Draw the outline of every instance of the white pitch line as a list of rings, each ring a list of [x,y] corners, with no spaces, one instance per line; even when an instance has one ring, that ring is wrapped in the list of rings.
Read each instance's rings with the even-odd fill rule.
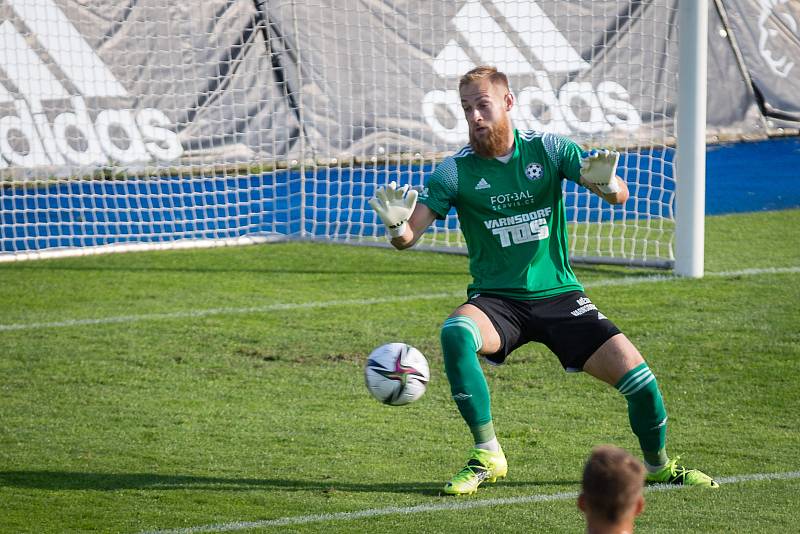
[[[414,295],[377,298],[318,301],[302,303],[279,303],[261,306],[240,308],[210,308],[210,309],[148,314],[81,319],[52,322],[10,324],[6,325],[0,324],[0,332],[7,331],[27,330],[79,326],[138,322],[171,319],[193,318],[220,315],[254,314],[286,310],[312,309],[345,306],[360,306],[421,300],[431,300],[443,298],[451,298],[465,293],[451,293],[421,294]]]
[[[123,323],[127,324],[139,322],[203,317],[221,315],[235,315],[264,313],[276,311],[287,311],[305,309],[316,309],[343,306],[364,306],[378,304],[387,304],[421,300],[431,300],[463,297],[467,296],[463,291],[446,293],[422,294],[376,298],[318,301],[299,303],[279,303],[261,306],[238,308],[214,308],[198,310],[81,319],[47,322],[8,324],[0,324],[0,332],[59,328]],[[584,284],[587,289],[601,287],[634,285],[659,282],[685,280],[687,279],[673,275],[651,275],[599,280]],[[754,276],[768,274],[783,274],[800,273],[800,267],[748,269],[734,271],[705,273],[707,277],[717,278],[721,277]]]
[[[227,532],[258,528],[276,527],[314,523],[353,520],[373,517],[395,515],[404,515],[430,512],[464,510],[489,507],[569,500],[578,498],[578,491],[549,494],[537,494],[517,497],[475,500],[459,500],[455,498],[446,502],[405,507],[389,507],[357,511],[284,517],[270,520],[234,522],[166,530],[146,531],[140,534],[193,534],[213,532]],[[731,484],[754,481],[791,480],[800,478],[800,471],[778,473],[763,473],[724,477],[717,479],[720,484]],[[669,485],[657,485],[646,488],[648,492],[677,490],[686,488],[685,486]]]

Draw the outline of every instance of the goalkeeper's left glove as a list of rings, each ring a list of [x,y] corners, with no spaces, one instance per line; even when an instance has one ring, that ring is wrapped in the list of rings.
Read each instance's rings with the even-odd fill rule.
[[[620,185],[616,177],[616,170],[620,154],[616,151],[602,150],[601,151],[593,150],[589,153],[581,158],[581,176],[586,182],[597,186],[602,193],[607,194],[617,193],[621,190]]]
[[[392,181],[385,187],[379,187],[376,191],[375,196],[367,201],[371,207],[377,212],[391,237],[399,237],[403,235],[407,227],[407,222],[411,215],[416,204],[418,193],[415,189],[410,189],[408,184],[398,188],[396,182]]]

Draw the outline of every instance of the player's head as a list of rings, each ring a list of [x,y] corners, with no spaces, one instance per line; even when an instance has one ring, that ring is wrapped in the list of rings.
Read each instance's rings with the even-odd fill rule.
[[[507,153],[513,142],[509,113],[514,103],[514,98],[509,88],[508,80],[505,74],[490,66],[479,66],[464,74],[459,81],[459,91],[461,102],[469,128],[470,145],[477,154],[484,157],[492,157],[501,156]]]
[[[585,515],[590,530],[594,532],[607,532],[632,531],[634,519],[644,510],[643,490],[645,475],[645,469],[641,462],[622,449],[608,445],[595,448],[585,465],[582,482],[582,491],[578,498],[578,507]]]

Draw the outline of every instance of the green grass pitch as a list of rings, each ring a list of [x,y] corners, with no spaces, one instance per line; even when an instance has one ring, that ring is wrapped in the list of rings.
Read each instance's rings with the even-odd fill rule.
[[[461,467],[472,443],[449,395],[438,344],[439,326],[463,298],[468,279],[466,257],[411,251],[298,243],[222,249],[125,254],[0,265],[0,532],[136,532],[182,529],[199,532],[579,532],[584,526],[574,502],[582,465],[592,445],[612,442],[637,453],[621,395],[587,376],[566,374],[544,347],[530,345],[513,354],[505,367],[487,368],[496,426],[510,462],[509,478],[464,499],[439,496],[441,485]],[[621,327],[644,354],[658,378],[670,413],[668,451],[726,481],[718,491],[648,491],[646,510],[637,523],[640,532],[790,532],[798,531],[800,372],[800,210],[707,218],[706,278],[698,280],[661,279],[654,271],[578,266],[577,272],[597,306]],[[390,340],[412,343],[428,356],[433,376],[425,397],[408,407],[387,407],[372,400],[363,384],[362,365],[369,350]]]

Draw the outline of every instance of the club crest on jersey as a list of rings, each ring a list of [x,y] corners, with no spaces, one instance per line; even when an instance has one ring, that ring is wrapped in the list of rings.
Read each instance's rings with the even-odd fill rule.
[[[542,165],[538,163],[530,163],[525,170],[525,174],[528,179],[532,181],[538,180],[543,177],[544,173]]]

